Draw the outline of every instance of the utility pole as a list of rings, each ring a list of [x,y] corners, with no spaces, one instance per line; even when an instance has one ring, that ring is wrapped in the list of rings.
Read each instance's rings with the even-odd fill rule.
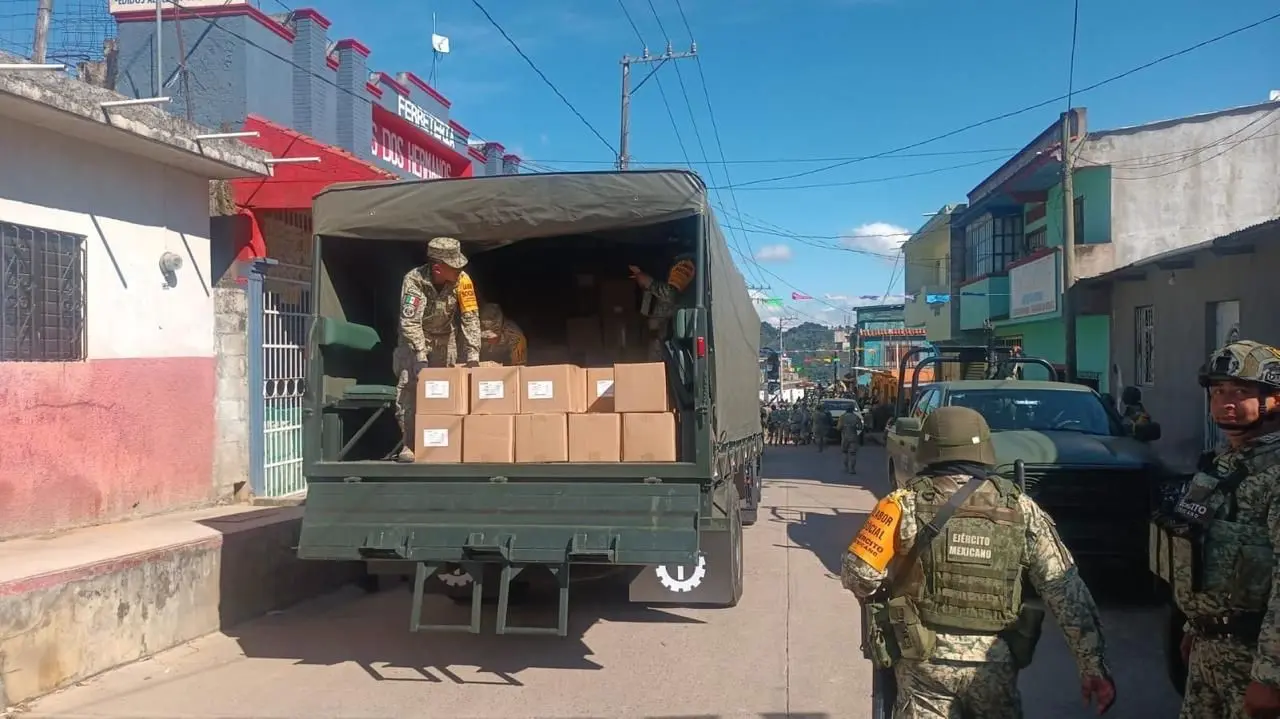
[[[46,60],[48,38],[53,8],[53,0],[39,0],[37,8],[36,21],[34,32],[32,56],[31,61],[35,64],[44,64]]]
[[[697,51],[696,43],[691,43],[690,48],[687,52],[674,53],[669,42],[665,51],[660,55],[651,55],[647,47],[643,49],[641,56],[633,57],[625,54],[622,58],[620,136],[617,164],[617,169],[625,171],[629,169],[630,107],[632,94],[637,91],[668,61],[687,59],[696,57]],[[632,64],[646,65],[657,64],[633,89],[630,84]]]
[[[778,321],[779,339],[778,343],[779,353],[779,362],[780,370],[779,374],[780,392],[785,391],[785,374],[782,368],[782,363],[785,358],[784,343],[784,322],[790,322],[798,319],[793,316],[779,316]]]
[[[1068,382],[1075,382],[1077,378],[1077,329],[1076,304],[1073,291],[1075,283],[1074,264],[1074,252],[1076,236],[1075,219],[1075,199],[1073,182],[1074,148],[1071,123],[1074,113],[1070,108],[1062,116],[1061,142],[1063,171],[1062,180],[1063,195],[1062,208],[1063,240],[1062,244],[1061,299],[1065,333],[1066,371]]]

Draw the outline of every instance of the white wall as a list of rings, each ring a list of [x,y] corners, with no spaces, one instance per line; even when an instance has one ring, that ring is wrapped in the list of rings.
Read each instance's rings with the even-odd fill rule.
[[[21,123],[6,121],[0,135],[0,154],[5,171],[0,174],[0,220],[86,236],[88,359],[214,356],[207,180],[154,162]],[[177,272],[177,288],[164,289],[158,262],[165,251],[179,254],[185,266]]]
[[[1205,241],[1280,216],[1280,104],[1271,104],[1252,109],[1194,117],[1095,134],[1081,151],[1081,165],[1111,165],[1111,236],[1114,249],[1113,266],[1096,268],[1096,274],[1167,251]]]

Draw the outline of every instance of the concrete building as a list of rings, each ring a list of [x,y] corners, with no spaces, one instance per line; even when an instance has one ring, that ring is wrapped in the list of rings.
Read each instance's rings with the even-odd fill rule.
[[[331,22],[315,10],[304,8],[281,14],[265,14],[247,0],[222,0],[164,8],[160,41],[163,91],[156,88],[155,55],[156,29],[154,3],[116,0],[111,7],[118,26],[118,58],[112,83],[119,92],[133,97],[172,95],[171,111],[208,126],[239,130],[250,115],[301,134],[407,179],[509,174],[519,171],[519,158],[506,152],[500,142],[476,143],[469,130],[452,117],[452,102],[414,73],[378,71],[370,65],[371,50],[356,38],[330,38]]]
[[[905,304],[888,304],[884,305],[857,307],[856,327],[857,346],[855,352],[855,365],[867,369],[897,372],[901,357],[912,349],[926,344],[924,328],[906,328]],[[859,384],[869,384],[869,375],[861,372]]]
[[[1273,274],[1280,265],[1280,217],[1183,248],[1162,253],[1130,263],[1082,283],[1082,289],[1105,292],[1110,304],[1112,369],[1114,386],[1134,385],[1141,389],[1146,407],[1162,428],[1162,437],[1155,445],[1163,457],[1179,470],[1191,471],[1200,452],[1213,447],[1220,437],[1208,419],[1205,394],[1196,382],[1197,372],[1211,351],[1236,338],[1251,339],[1280,346],[1280,291]]]
[[[904,269],[904,291],[907,297],[904,319],[905,327],[924,330],[925,338],[931,342],[944,341],[952,337],[950,272],[950,227],[952,214],[964,209],[963,205],[947,205],[936,213],[902,245]]]
[[[1271,218],[1280,202],[1280,133],[1273,128],[1280,119],[1280,103],[1272,102],[1128,128],[1089,132],[1084,108],[1070,110],[1072,137],[1080,139],[1074,174],[1075,264],[1077,279],[1094,277],[1118,267]],[[953,295],[962,299],[952,317],[957,334],[973,340],[989,326],[1004,343],[1021,345],[1027,354],[1046,358],[1061,369],[1065,367],[1065,332],[1061,314],[1062,174],[1061,125],[1056,122],[968,194],[968,207],[952,221]],[[1104,297],[1082,291],[1078,300],[1077,343],[1079,380],[1103,391],[1109,391],[1111,319]]]
[[[0,538],[38,533],[208,502],[230,493],[213,478],[216,385],[214,303],[210,279],[209,180],[267,176],[266,154],[234,140],[196,140],[205,130],[152,106],[104,107],[122,96],[51,71],[0,71],[0,156],[9,172],[0,173],[0,286],[4,299],[4,327],[0,337],[0,416],[7,436],[0,450]]]

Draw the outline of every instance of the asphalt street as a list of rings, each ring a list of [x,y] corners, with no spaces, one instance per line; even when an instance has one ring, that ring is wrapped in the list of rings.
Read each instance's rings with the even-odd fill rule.
[[[604,583],[574,588],[570,638],[409,633],[410,593],[406,584],[370,596],[352,588],[190,643],[45,698],[28,707],[30,718],[164,719],[384,719],[406,717],[583,719],[590,717],[693,719],[769,717],[861,719],[869,717],[870,669],[859,653],[859,615],[856,601],[839,586],[839,558],[867,512],[887,490],[883,448],[867,446],[857,476],[842,473],[836,451],[818,452],[812,447],[769,448],[765,464],[766,485],[760,521],[745,531],[746,590],[742,602],[734,609],[646,608],[625,603],[625,589]],[[1178,698],[1163,675],[1159,636],[1160,612],[1147,606],[1104,605],[1104,622],[1120,698],[1111,715],[1125,719],[1170,719],[1177,716]],[[1048,622],[1038,656],[1020,680],[1027,717],[1061,719],[1092,716],[1081,705],[1075,666],[1057,629]],[[467,611],[442,597],[429,597],[423,619],[438,622],[462,622]],[[551,622],[552,608],[537,603],[513,611],[513,622]]]

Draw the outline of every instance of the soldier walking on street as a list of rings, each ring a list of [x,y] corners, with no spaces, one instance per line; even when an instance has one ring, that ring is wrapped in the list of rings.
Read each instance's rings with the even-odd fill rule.
[[[917,456],[922,472],[880,502],[849,547],[842,565],[842,584],[864,602],[865,653],[879,671],[892,667],[897,689],[895,717],[914,719],[1018,719],[1023,716],[1016,675],[1032,661],[1044,612],[1022,604],[1023,570],[1061,628],[1079,668],[1082,698],[1103,713],[1114,703],[1115,691],[1105,659],[1104,641],[1096,604],[1048,515],[1013,482],[991,473],[995,462],[989,427],[981,415],[968,407],[940,407],[924,420]]]
[[[859,446],[859,439],[863,423],[860,413],[851,410],[842,414],[837,423],[840,433],[841,449],[843,457],[843,465],[846,472],[851,474],[856,473],[856,464]]]
[[[834,422],[829,410],[820,404],[814,410],[813,420],[814,430],[813,428],[815,442],[819,453],[823,451],[827,443],[828,435]]]
[[[1211,418],[1226,437],[1225,445],[1206,459],[1178,502],[1164,509],[1154,518],[1152,556],[1159,575],[1170,584],[1177,607],[1188,618],[1181,650],[1188,669],[1180,719],[1255,719],[1280,717],[1280,594],[1274,581],[1276,547],[1280,545],[1280,350],[1254,341],[1235,341],[1213,353],[1197,379],[1208,395]]]
[[[397,378],[396,418],[402,431],[404,444],[396,461],[413,462],[413,440],[410,423],[405,420],[414,412],[415,382],[418,370],[425,367],[447,367],[457,364],[457,329],[460,324],[465,362],[471,366],[478,364],[480,357],[481,328],[475,288],[470,278],[463,270],[467,261],[456,238],[436,237],[427,243],[427,263],[408,271],[402,283],[399,331],[399,341],[393,356],[393,369]]]

